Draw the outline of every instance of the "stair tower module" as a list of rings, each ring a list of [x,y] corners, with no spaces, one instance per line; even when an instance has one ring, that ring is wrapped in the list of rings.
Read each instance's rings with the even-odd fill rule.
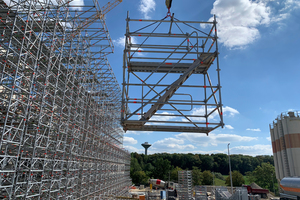
[[[122,97],[121,122],[124,130],[143,131],[181,132],[208,133],[219,127],[223,127],[223,113],[222,109],[220,75],[217,29],[216,17],[212,22],[181,21],[173,16],[168,16],[160,20],[130,19],[128,13],[126,21],[126,37],[124,54],[123,59],[123,74]],[[208,72],[214,72],[211,77]]]

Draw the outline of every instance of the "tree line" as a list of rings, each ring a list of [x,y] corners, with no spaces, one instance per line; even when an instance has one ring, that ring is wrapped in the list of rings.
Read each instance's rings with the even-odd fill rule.
[[[138,184],[147,184],[149,178],[176,181],[178,180],[178,170],[192,170],[193,176],[193,185],[213,185],[213,174],[216,178],[223,179],[225,178],[221,175],[228,175],[229,173],[228,155],[219,153],[220,154],[194,154],[190,153],[186,154],[173,154],[163,153],[147,155],[135,153],[131,153],[131,164],[130,173],[133,183]],[[244,183],[243,175],[247,175],[251,180],[256,181],[261,180],[258,177],[265,173],[266,173],[266,182],[271,190],[270,179],[275,176],[275,172],[273,156],[255,156],[255,157],[244,155],[230,155],[231,164],[231,168],[233,172],[234,185],[239,186]],[[261,186],[263,187],[265,183],[260,182]],[[228,184],[229,180],[226,180],[226,184]]]

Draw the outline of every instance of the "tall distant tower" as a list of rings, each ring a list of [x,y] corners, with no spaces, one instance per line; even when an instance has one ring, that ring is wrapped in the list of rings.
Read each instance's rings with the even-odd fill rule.
[[[145,155],[147,155],[147,149],[152,145],[147,142],[144,142],[146,143],[141,144],[145,149]]]

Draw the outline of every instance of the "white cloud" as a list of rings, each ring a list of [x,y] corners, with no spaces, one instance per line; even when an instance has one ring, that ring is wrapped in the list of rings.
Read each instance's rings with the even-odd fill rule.
[[[126,38],[127,37],[123,36],[115,40],[113,40],[113,42],[116,46],[121,48],[125,48],[125,42]],[[136,37],[131,37],[131,42],[132,44],[136,44],[138,43]],[[138,50],[143,51],[143,49],[141,48],[136,48],[132,47],[131,50],[135,51]],[[140,52],[135,52],[136,54],[140,56],[144,54]]]
[[[154,132],[152,131],[127,131],[127,132],[123,134],[127,135],[131,134],[136,135],[140,135],[141,133],[144,134],[149,134]]]
[[[233,130],[231,129],[235,129],[230,125],[225,125],[225,128]]]
[[[71,8],[71,9],[78,10],[82,10],[82,7],[79,6],[84,6],[84,0],[74,0],[70,2]],[[72,7],[73,6],[75,7]]]
[[[215,14],[217,16],[218,26],[218,35],[221,41],[226,47],[233,48],[242,48],[256,40],[260,35],[258,28],[261,25],[268,25],[270,22],[270,8],[266,4],[266,3],[260,0],[255,1],[245,0],[216,0],[213,5],[213,9],[211,10],[211,14]],[[212,17],[209,21],[213,21]]]
[[[223,109],[224,116],[234,117],[237,113],[238,114],[240,113],[235,109],[228,106],[224,106]],[[195,108],[191,111],[191,115],[205,115],[205,107],[203,106],[201,107]],[[210,121],[211,120],[215,120],[215,117],[218,116],[218,109],[209,116]],[[210,107],[210,105],[207,109],[208,114],[209,113],[213,110],[214,110],[214,107]],[[205,120],[204,119],[203,117],[202,119],[198,119],[201,121]],[[195,118],[192,118],[193,121],[196,121]]]
[[[184,140],[180,139],[172,138],[166,138],[162,140],[160,140],[158,141],[153,144],[153,145],[156,144],[156,145],[161,144],[167,144],[171,143],[184,144]]]
[[[144,153],[145,151],[143,147],[143,149],[139,149],[132,146],[123,146],[124,148],[130,152]]]
[[[224,106],[226,107],[223,107],[223,112],[225,117],[226,115],[232,117],[233,117],[237,114],[239,114],[239,112],[235,109],[228,106]]]
[[[171,138],[167,138],[160,140],[153,143],[150,153],[157,152],[169,152],[169,153],[173,152],[177,152],[180,150],[191,150],[196,148],[194,145],[190,144],[185,145],[183,139]]]
[[[196,151],[191,151],[188,153],[199,154],[209,154],[209,155],[213,154],[222,153],[227,154],[227,151],[221,150],[211,150],[207,151],[199,150],[194,150]]]
[[[245,130],[251,131],[260,132],[261,130],[259,128],[253,129],[248,128]]]
[[[191,115],[200,115],[204,116],[205,114],[205,108],[204,106],[200,106],[202,107],[195,108],[191,111]],[[209,116],[209,119],[213,119],[218,115],[218,111],[217,110]],[[210,113],[214,108],[212,107],[207,107],[207,112]],[[206,119],[204,118],[200,119],[199,120],[203,121]],[[194,119],[196,118],[191,118]]]
[[[218,134],[212,133],[207,136],[204,134],[185,133],[181,133],[181,134],[176,135],[176,138],[184,140],[188,140],[190,142],[198,145],[199,146],[203,146],[205,147],[209,145],[218,146],[216,145],[223,144],[233,142],[249,142],[255,140],[257,140],[257,137],[253,137],[243,136],[232,134]]]
[[[285,12],[293,10],[298,9],[300,8],[300,1],[298,0],[286,0],[281,2],[283,6],[283,8],[279,11],[281,12],[285,11]]]
[[[271,4],[272,0],[216,0],[213,5],[213,9],[211,10],[211,14],[215,14],[217,18],[218,23],[217,27],[220,40],[226,47],[233,48],[243,48],[249,44],[253,42],[260,37],[259,26],[267,26],[272,22],[278,23],[290,17],[293,11],[300,9],[300,0],[285,0],[277,1],[277,6],[275,7]],[[202,29],[209,26],[201,24]],[[208,20],[213,22],[213,17]],[[285,25],[283,22],[281,25]]]
[[[272,149],[271,145],[266,145],[256,144],[258,145],[244,146],[238,146],[230,148],[230,153],[233,154],[241,154],[254,156],[259,155],[272,155]]]
[[[173,113],[163,112],[161,113],[156,113],[158,114],[169,115],[167,116],[154,116],[150,119],[152,120],[161,121],[166,121],[175,120],[173,119],[177,117],[175,116],[171,116],[175,114]]]
[[[298,0],[283,0],[279,2],[277,2],[277,5],[282,9],[279,9],[277,15],[273,16],[271,20],[273,22],[281,22],[281,21],[286,19],[290,17],[292,12],[300,8],[300,1]]]
[[[265,138],[268,139],[266,140],[271,141],[271,137],[270,136]]]
[[[203,134],[186,133],[182,133],[177,135],[173,138],[167,138],[154,142],[148,150],[149,154],[166,152],[169,153],[181,152],[182,153],[197,153],[206,154],[219,153],[223,153],[227,154],[227,144],[231,142],[230,149],[230,154],[241,154],[254,156],[259,155],[272,155],[272,150],[271,145],[254,144],[249,146],[242,146],[244,145],[237,146],[233,146],[235,142],[247,142],[251,143],[259,138],[255,137],[242,136],[231,134],[210,134],[210,137]],[[143,148],[138,148],[129,145],[123,147],[131,152],[145,153]],[[210,146],[214,146],[213,150],[206,150],[198,149],[197,146],[203,147]],[[218,150],[215,146],[220,146],[224,148]]]
[[[171,116],[175,114],[173,113],[163,112],[161,113],[157,113],[160,114],[169,115],[167,116],[158,116],[156,115],[150,118],[152,119],[149,120],[154,121],[170,121],[174,120],[174,122],[176,118],[179,118],[175,116]],[[161,125],[165,123],[157,122],[149,122],[151,123],[147,123],[147,125]]]
[[[139,11],[143,13],[145,19],[150,19],[149,13],[156,10],[155,9],[156,4],[154,0],[141,0],[139,7]]]
[[[288,13],[282,13],[277,16],[273,18],[272,19],[273,22],[279,22],[289,17],[291,15]]]
[[[234,147],[230,146],[230,154],[240,154],[253,156],[262,155],[272,155],[272,149],[271,145],[266,145],[256,144],[258,145],[246,146],[236,146]],[[227,146],[226,144],[226,148],[222,150],[215,150],[217,149],[205,151],[201,150],[197,150],[191,151],[188,153],[199,154],[211,154],[222,153],[227,154],[228,152]]]
[[[119,37],[117,40],[113,40],[113,43],[117,46],[123,48],[125,48],[125,43],[126,37],[125,36],[121,36],[123,37]],[[135,39],[133,39],[135,37],[132,37],[132,41],[133,44],[135,44],[133,41],[135,41]]]
[[[125,137],[127,136],[123,137],[123,144],[137,144],[137,140],[135,140],[135,139],[131,137]]]

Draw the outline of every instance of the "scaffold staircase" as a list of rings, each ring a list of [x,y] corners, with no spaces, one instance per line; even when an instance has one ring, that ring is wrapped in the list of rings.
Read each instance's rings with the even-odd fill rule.
[[[167,16],[161,20],[155,20],[131,19],[127,16],[126,40],[125,44],[123,68],[123,85],[121,118],[124,130],[141,131],[159,131],[208,133],[217,128],[224,125],[221,98],[221,88],[219,75],[220,69],[219,70],[216,21],[210,22],[178,21],[173,14],[169,21]],[[211,67],[215,68],[218,73],[213,76],[217,84],[213,85],[212,80],[208,73]],[[202,23],[210,27],[203,31],[198,29],[193,25]],[[132,31],[130,29],[129,23],[134,23],[133,27],[139,27]],[[141,27],[140,23],[147,23],[147,25]],[[190,32],[184,32],[187,28]]]

